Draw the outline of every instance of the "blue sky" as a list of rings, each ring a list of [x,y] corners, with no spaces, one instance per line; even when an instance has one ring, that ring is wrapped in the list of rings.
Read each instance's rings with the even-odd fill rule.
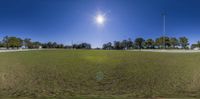
[[[68,44],[74,43],[85,42],[91,43],[93,47],[101,47],[103,43],[111,41],[131,38],[133,39],[137,37],[150,38],[154,38],[158,37],[162,35],[162,20],[161,13],[165,10],[167,14],[166,19],[166,34],[171,37],[178,37],[185,36],[189,38],[191,43],[196,43],[196,41],[200,40],[200,0],[0,0],[0,36],[1,40],[5,35],[12,36],[17,36],[23,38],[30,38],[35,41],[47,42],[50,41],[55,41],[59,43]],[[103,26],[99,26],[99,25],[95,23],[94,18],[99,12],[105,14],[106,21]]]

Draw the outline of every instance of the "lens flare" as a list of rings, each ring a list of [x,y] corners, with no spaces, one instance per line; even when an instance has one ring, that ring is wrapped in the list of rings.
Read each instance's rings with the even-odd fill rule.
[[[96,18],[96,22],[99,24],[104,24],[105,20],[105,17],[102,15],[97,15]]]

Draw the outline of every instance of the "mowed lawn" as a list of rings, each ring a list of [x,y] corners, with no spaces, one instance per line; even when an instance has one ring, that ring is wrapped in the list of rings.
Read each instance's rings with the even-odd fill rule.
[[[9,99],[13,97],[19,99],[39,98],[44,99],[66,99],[70,98],[75,99],[117,99],[139,97],[168,98],[172,97],[176,98],[191,97],[200,97],[200,53],[167,53],[145,52],[121,51],[84,50],[43,50],[41,51],[15,52],[5,53],[0,53],[0,98]]]

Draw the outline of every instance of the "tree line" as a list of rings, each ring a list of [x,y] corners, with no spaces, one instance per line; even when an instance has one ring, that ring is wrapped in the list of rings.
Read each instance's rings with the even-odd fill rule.
[[[164,38],[163,36],[155,39],[151,39],[151,38],[145,40],[144,38],[140,37],[133,40],[130,39],[130,38],[126,40],[110,42],[103,44],[102,49],[109,50],[116,49],[116,50],[135,49],[174,49],[189,49],[189,39],[186,37],[178,37],[180,38],[173,37],[169,37],[165,36]],[[5,36],[1,42],[0,40],[0,47],[3,48],[1,47],[8,49],[14,49],[25,48],[29,49],[44,48],[56,48],[75,49],[91,49],[91,44],[87,43],[80,43],[69,45],[60,44],[55,42],[52,42],[42,43],[38,41],[33,41],[29,38],[22,39],[22,38],[11,36],[12,37],[6,36]],[[200,42],[199,40],[196,44],[192,44],[190,48],[194,49],[195,48],[200,48]]]
[[[172,37],[163,36],[155,39],[151,39],[151,38],[144,40],[146,39],[139,37],[141,38],[136,38],[135,40],[131,40],[130,38],[127,40],[118,41],[110,42],[103,44],[102,49],[110,50],[113,49],[119,50],[126,49],[165,49],[163,48],[168,49],[189,49],[189,39],[186,37],[178,37],[180,38]],[[199,40],[197,44],[193,44],[191,47],[191,48],[200,47],[200,42]]]
[[[197,44],[193,44],[191,45],[191,49],[198,48],[200,48],[200,41],[198,41]]]
[[[33,41],[29,38],[26,38],[24,39],[12,36],[11,37],[7,36],[5,36],[1,42],[0,40],[0,45],[1,49],[3,47],[7,49],[18,49],[23,47],[24,48],[30,49],[45,48],[59,48],[74,49],[91,49],[91,45],[88,43],[82,43],[70,45],[58,44],[60,43],[52,42],[42,43],[38,41]]]

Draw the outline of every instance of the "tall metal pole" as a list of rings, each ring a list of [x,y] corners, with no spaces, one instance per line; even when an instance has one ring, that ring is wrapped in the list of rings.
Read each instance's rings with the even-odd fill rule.
[[[165,22],[166,18],[166,14],[164,13],[162,13],[163,19],[163,46],[165,50],[166,48],[165,40],[166,32],[166,20]]]

